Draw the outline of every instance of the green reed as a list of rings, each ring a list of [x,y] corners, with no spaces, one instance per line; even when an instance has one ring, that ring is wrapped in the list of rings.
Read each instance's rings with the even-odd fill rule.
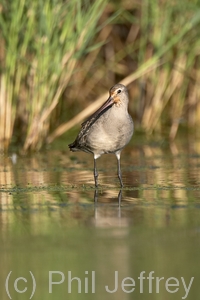
[[[200,3],[197,1],[184,1],[180,3],[179,1],[172,1],[144,0],[141,9],[140,36],[138,44],[139,49],[138,53],[138,65],[144,66],[153,60],[159,59],[161,65],[157,69],[141,78],[145,87],[145,101],[142,113],[141,124],[146,132],[161,131],[163,124],[170,123],[171,128],[169,136],[173,140],[183,117],[189,126],[197,122],[200,123],[200,119],[195,121],[191,114],[195,106],[199,106],[199,88],[197,82],[200,74],[199,69],[199,51],[200,41],[199,37],[200,15]],[[191,97],[193,104],[193,109],[191,109]]]
[[[1,5],[0,25],[1,29],[0,41],[3,46],[2,53],[0,83],[1,81],[0,104],[0,134],[1,148],[5,148],[9,144],[13,134],[14,128],[14,124],[18,124],[18,129],[23,135],[24,150],[40,148],[44,142],[50,127],[50,118],[52,113],[59,102],[63,93],[67,86],[80,58],[85,54],[89,42],[98,30],[97,23],[106,5],[106,0],[99,0],[92,3],[88,0],[70,0],[72,1],[50,0],[41,1],[31,0],[18,0],[14,1],[4,1]]]
[[[200,123],[200,88],[199,84],[200,74],[200,40],[199,36],[200,16],[200,4],[198,0],[188,1],[149,0],[137,1],[113,1],[108,4],[106,0],[91,1],[87,0],[72,0],[68,1],[54,0],[37,1],[25,0],[8,1],[2,0],[0,7],[0,120],[0,142],[1,148],[6,148],[17,132],[24,150],[33,149],[39,149],[49,137],[56,138],[64,130],[55,130],[57,126],[66,127],[62,120],[69,120],[70,116],[82,110],[88,103],[117,82],[122,81],[129,85],[131,98],[130,108],[136,122],[136,127],[142,127],[146,133],[161,132],[167,126],[170,138],[174,139],[181,123],[197,128]]]
[[[141,127],[147,133],[168,131],[169,138],[173,140],[177,133],[180,124],[199,127],[200,119],[200,104],[199,97],[200,93],[199,80],[200,73],[199,68],[199,58],[200,41],[199,36],[200,14],[200,4],[198,0],[187,1],[149,0],[141,1],[120,1],[113,10],[120,12],[112,24],[103,29],[96,41],[101,42],[106,38],[106,43],[102,45],[102,51],[90,54],[85,61],[80,63],[87,72],[93,76],[87,76],[87,86],[81,90],[81,96],[76,91],[71,94],[71,98],[81,105],[93,95],[92,91],[96,91],[106,84],[107,88],[120,81],[129,86],[131,100],[130,105],[131,113],[134,117],[136,128]],[[87,110],[83,112],[71,121],[62,124],[49,136],[49,141],[51,141],[73,125],[82,121],[82,117],[87,115]],[[88,110],[91,113],[92,104]],[[93,63],[95,58],[96,67]],[[77,111],[75,107],[76,112],[80,112],[81,108]]]

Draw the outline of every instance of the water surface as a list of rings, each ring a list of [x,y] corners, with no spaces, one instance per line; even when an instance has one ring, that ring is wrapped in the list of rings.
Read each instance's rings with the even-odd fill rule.
[[[97,194],[94,189],[93,170],[93,159],[91,155],[80,153],[74,154],[55,146],[47,150],[29,155],[20,155],[14,150],[0,156],[0,258],[1,270],[0,274],[1,292],[1,299],[8,299],[5,287],[6,278],[11,270],[8,285],[12,299],[30,299],[33,286],[30,270],[36,281],[36,289],[33,299],[181,299],[194,299],[199,295],[200,267],[199,259],[200,239],[200,155],[199,140],[178,139],[173,145],[161,139],[148,143],[133,141],[122,153],[122,170],[125,187],[121,191],[116,173],[117,165],[115,155],[105,155],[97,160],[100,186]],[[190,289],[184,288],[183,280],[188,288],[191,278],[193,278]],[[148,278],[151,271],[154,278],[151,282]],[[70,286],[70,280],[73,276],[79,278],[73,280]],[[18,277],[26,278],[27,282],[20,278],[16,283]],[[144,276],[143,282],[139,277]],[[51,277],[54,283],[50,284]],[[133,284],[126,286],[122,284]]]

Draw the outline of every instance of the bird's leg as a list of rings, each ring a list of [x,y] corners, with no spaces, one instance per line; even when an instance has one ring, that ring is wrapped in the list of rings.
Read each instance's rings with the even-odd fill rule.
[[[98,174],[96,166],[96,158],[94,158],[94,173],[95,187],[98,187]]]
[[[121,188],[118,194],[118,205],[120,209],[121,206],[122,194],[122,190]]]
[[[95,189],[94,194],[94,202],[97,203],[98,201],[98,189]]]
[[[119,151],[115,153],[117,158],[118,166],[118,176],[120,183],[121,187],[123,187],[122,175],[121,172],[120,160],[121,150],[119,153]]]
[[[120,183],[121,187],[123,187],[122,175],[121,172],[120,161],[120,157],[118,160],[118,176]]]

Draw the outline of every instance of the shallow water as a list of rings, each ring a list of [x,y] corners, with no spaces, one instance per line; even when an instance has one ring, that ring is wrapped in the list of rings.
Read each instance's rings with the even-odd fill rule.
[[[97,193],[94,188],[92,156],[82,153],[71,153],[57,146],[42,152],[29,155],[20,155],[11,150],[8,155],[0,154],[0,261],[1,268],[0,277],[0,291],[1,299],[8,299],[8,291],[12,299],[30,299],[33,287],[33,276],[36,282],[36,289],[32,299],[133,299],[195,299],[199,295],[200,267],[199,257],[200,239],[200,141],[194,140],[178,139],[173,145],[162,139],[147,143],[134,140],[122,153],[122,170],[125,187],[121,191],[116,173],[117,163],[114,155],[105,155],[97,160],[100,186]],[[7,293],[5,287],[6,277],[8,285]],[[70,277],[78,277],[71,282]],[[150,279],[150,271],[154,279]]]

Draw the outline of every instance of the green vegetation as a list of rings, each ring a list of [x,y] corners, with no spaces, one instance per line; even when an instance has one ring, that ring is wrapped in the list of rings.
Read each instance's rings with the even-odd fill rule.
[[[200,126],[200,89],[199,85],[200,71],[200,40],[199,36],[200,10],[200,4],[198,0],[188,1],[180,1],[154,0],[109,2],[105,0],[90,1],[86,0],[72,0],[68,1],[56,0],[37,1],[33,0],[2,0],[0,6],[0,149],[7,149],[12,140],[21,144],[24,150],[40,148],[50,136],[56,137],[62,132],[57,129],[67,121],[100,95],[117,82],[121,81],[125,84],[130,84],[131,103],[130,108],[138,127],[142,127],[146,133],[161,132],[166,126],[170,126],[169,137],[174,139],[181,122],[194,127]]]
[[[14,1],[4,1],[1,7],[1,16],[0,20],[1,30],[1,34],[0,38],[2,47],[1,54],[1,87],[0,102],[1,106],[0,121],[0,138],[7,146],[12,136],[15,124],[19,126],[20,131],[23,136],[25,150],[39,148],[42,144],[49,131],[51,116],[69,82],[78,62],[86,51],[88,43],[97,31],[97,23],[105,7],[106,1],[99,0],[90,5],[90,1],[83,1],[75,0],[71,1],[51,0],[40,1],[24,0],[18,0]]]

